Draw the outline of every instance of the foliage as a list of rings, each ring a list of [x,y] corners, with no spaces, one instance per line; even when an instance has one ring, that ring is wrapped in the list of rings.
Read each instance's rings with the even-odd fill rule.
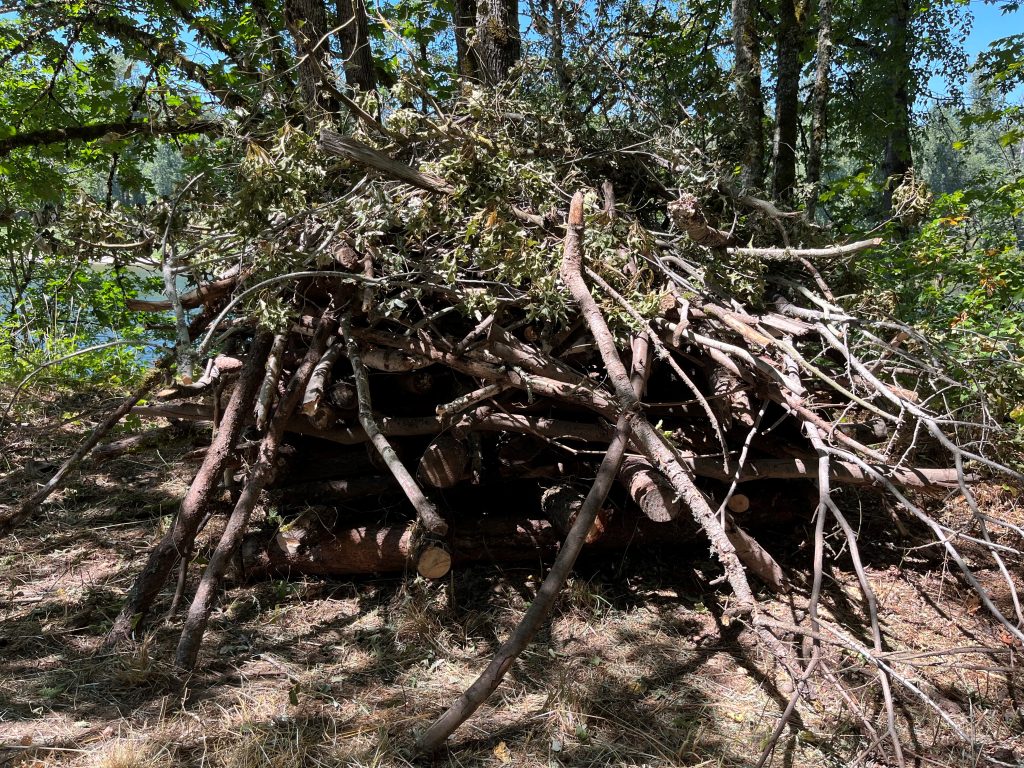
[[[312,226],[339,227],[396,273],[431,269],[453,286],[459,277],[505,287],[502,298],[484,289],[464,295],[464,312],[484,311],[502,300],[526,304],[536,320],[558,323],[567,311],[553,256],[557,235],[523,226],[514,209],[542,216],[565,205],[565,190],[615,180],[621,203],[642,227],[622,222],[587,229],[598,270],[645,312],[655,312],[660,300],[642,266],[652,247],[644,230],[667,231],[663,202],[682,188],[706,200],[711,216],[755,244],[771,244],[778,232],[762,216],[739,214],[721,195],[718,180],[731,178],[742,151],[737,142],[729,4],[721,0],[662,3],[616,0],[573,6],[554,0],[525,4],[524,55],[504,87],[492,91],[459,82],[449,0],[400,0],[381,4],[367,17],[379,89],[349,96],[384,125],[384,135],[344,110],[330,117],[334,127],[456,185],[452,201],[399,189],[381,177],[367,178],[357,195],[343,194],[362,169],[321,156],[303,110],[298,58],[283,9],[273,4],[142,0],[123,7],[38,2],[0,18],[0,142],[44,131],[100,124],[147,126],[138,133],[112,129],[88,140],[40,141],[0,151],[0,219],[3,376],[16,380],[38,363],[107,339],[158,345],[170,333],[125,310],[127,298],[161,293],[156,274],[165,229],[178,251],[190,254],[182,280],[189,285],[212,279],[231,264],[250,263],[253,279],[298,269],[309,257]],[[1023,79],[1021,35],[998,40],[980,60],[966,109],[959,96],[968,66],[962,45],[971,17],[964,3],[948,1],[907,6],[908,62],[888,54],[897,29],[890,3],[833,3],[834,56],[822,209],[831,231],[801,230],[809,244],[886,226],[880,160],[899,105],[892,101],[893,80],[906,74],[910,106],[925,96],[929,77],[943,75],[953,102],[922,116],[915,178],[927,180],[935,199],[933,212],[898,222],[885,266],[868,267],[858,289],[886,288],[893,312],[939,334],[964,360],[1001,362],[983,369],[1005,412],[1019,391],[1020,175],[1021,112],[1014,90]],[[765,267],[694,250],[692,255],[722,289],[755,303],[763,299]],[[127,376],[153,353],[125,344],[55,366],[48,372],[78,376],[106,370]],[[779,64],[772,43],[778,7],[766,2],[756,18],[768,104]],[[796,4],[804,81],[814,73],[819,4]],[[270,291],[249,297],[268,324],[277,312]],[[183,183],[197,178],[168,228],[171,201]],[[199,120],[217,123],[210,135],[177,131]],[[620,331],[633,322],[610,304],[606,307]],[[587,216],[602,217],[595,194]],[[800,120],[809,128],[809,105],[803,105]]]

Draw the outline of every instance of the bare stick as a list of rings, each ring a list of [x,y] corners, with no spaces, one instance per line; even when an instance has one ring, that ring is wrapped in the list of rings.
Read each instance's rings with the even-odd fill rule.
[[[190,549],[214,491],[229,460],[252,405],[260,378],[260,373],[270,346],[270,334],[261,334],[253,343],[245,367],[232,393],[213,442],[207,450],[202,463],[182,502],[172,527],[149,553],[145,567],[136,579],[117,618],[104,643],[109,646],[129,637],[149,608],[166,581],[176,561]]]
[[[159,370],[153,369],[146,377],[141,384],[96,426],[85,441],[63,463],[49,480],[14,512],[0,518],[0,538],[7,536],[20,524],[34,515],[46,499],[61,486],[66,478],[89,454],[92,450],[132,409],[141,400],[160,382],[161,374]]]
[[[625,412],[618,417],[615,435],[601,464],[595,481],[556,559],[522,620],[477,680],[419,738],[417,744],[420,752],[431,753],[438,749],[451,733],[470,717],[496,689],[516,658],[531,641],[546,619],[564,585],[598,513],[615,479],[629,440],[631,413]]]
[[[310,378],[304,394],[301,406],[302,413],[308,416],[315,414],[319,406],[326,386],[330,380],[332,369],[342,352],[342,344],[337,344],[329,347],[314,369]]]
[[[366,369],[361,360],[359,348],[352,334],[348,318],[343,316],[340,325],[340,330],[345,340],[356,383],[359,406],[359,420],[371,442],[413,506],[421,523],[428,532],[437,536],[444,536],[447,532],[448,526],[435,507],[425,496],[413,477],[401,462],[386,436],[382,433],[373,414],[369,383]]]
[[[756,603],[735,548],[729,539],[720,520],[694,483],[693,479],[676,458],[672,449],[667,446],[662,435],[657,432],[642,415],[634,419],[634,435],[637,442],[654,467],[660,470],[673,486],[707,535],[726,572],[726,576],[739,602],[738,611],[751,611]],[[622,409],[630,411],[639,407],[639,401],[615,345],[614,339],[600,310],[582,276],[583,194],[578,192],[572,200],[567,225],[560,275],[574,298],[597,343],[604,363]]]
[[[287,340],[287,334],[282,333],[275,336],[268,356],[266,360],[266,369],[257,399],[255,411],[257,429],[261,432],[265,430],[269,420],[270,408],[277,388],[281,373],[282,358]]]
[[[239,547],[250,516],[260,494],[271,478],[277,454],[288,420],[297,407],[309,378],[326,345],[328,335],[334,331],[331,312],[325,312],[319,322],[311,347],[289,383],[258,450],[258,458],[228,520],[220,540],[209,561],[189,610],[176,651],[176,664],[183,669],[190,669],[194,667],[202,638],[224,574],[232,557]]]
[[[726,248],[730,255],[749,256],[769,260],[791,260],[815,258],[838,257],[851,255],[880,246],[883,242],[880,237],[852,243],[846,245],[815,249],[774,248]]]

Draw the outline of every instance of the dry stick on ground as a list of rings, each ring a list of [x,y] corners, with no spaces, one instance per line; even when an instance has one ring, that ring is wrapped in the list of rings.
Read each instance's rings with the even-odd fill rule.
[[[429,753],[437,750],[454,730],[471,716],[495,690],[514,661],[531,641],[549,614],[564,585],[597,515],[615,479],[629,439],[632,412],[624,412],[619,416],[614,437],[600,466],[594,483],[555,561],[525,615],[511,636],[501,647],[484,672],[459,698],[454,704],[419,737],[417,745],[420,752]]]
[[[325,311],[318,323],[311,345],[299,367],[293,375],[263,438],[259,447],[257,462],[251,471],[201,579],[183,628],[176,652],[176,664],[185,670],[194,667],[200,644],[224,574],[231,559],[241,543],[249,518],[262,491],[271,479],[279,447],[289,419],[297,407],[314,368],[326,348],[327,339],[335,331],[335,322],[331,311]]]
[[[162,371],[154,369],[144,379],[141,385],[120,403],[101,423],[97,425],[89,436],[59,468],[49,480],[14,512],[0,518],[0,538],[7,536],[20,524],[34,515],[46,499],[61,486],[66,478],[85,458],[91,451],[132,409],[141,400],[158,384],[162,376]]]
[[[0,518],[0,539],[10,534],[17,525],[34,515],[45,500],[55,491],[62,486],[65,479],[90,453],[97,445],[160,381],[162,373],[171,363],[174,358],[170,355],[165,355],[154,366],[137,389],[100,423],[74,453],[61,466],[45,485],[31,497],[15,512]],[[210,323],[209,314],[203,313],[195,318],[187,329],[191,337],[199,333]]]
[[[106,639],[106,644],[110,646],[129,636],[142,617],[146,614],[165,583],[175,563],[183,553],[189,551],[226,465],[231,457],[236,443],[251,410],[270,345],[270,335],[265,333],[257,336],[250,350],[245,367],[232,393],[213,442],[207,450],[202,464],[191,484],[171,528],[149,554],[146,565],[133,584],[125,603]]]
[[[380,431],[373,413],[368,379],[366,369],[361,360],[359,348],[352,334],[348,317],[342,317],[340,328],[345,340],[356,383],[359,406],[359,421],[373,445],[399,484],[416,511],[418,518],[426,531],[434,536],[443,537],[447,532],[447,525],[434,506],[425,496],[412,476],[402,463],[385,435]]]

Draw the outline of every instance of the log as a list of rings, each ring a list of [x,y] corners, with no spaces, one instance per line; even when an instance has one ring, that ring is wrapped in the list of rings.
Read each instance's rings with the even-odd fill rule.
[[[748,511],[751,505],[750,499],[746,495],[738,493],[734,493],[729,499],[727,503],[727,508],[732,512],[736,514],[742,514]]]
[[[285,486],[279,489],[289,498],[306,501],[329,502],[336,502],[391,492],[396,492],[400,490],[392,477],[381,475],[370,475],[372,476],[310,482]]]
[[[569,437],[589,441],[597,440],[608,434],[607,428],[599,425],[515,414],[484,414],[467,422],[467,426],[483,430],[534,433],[552,437]],[[896,486],[939,492],[958,487],[958,476],[955,468],[898,468],[876,465],[875,469]],[[813,458],[759,459],[746,462],[737,480],[741,482],[764,479],[815,479],[817,475]],[[441,420],[431,417],[383,418],[380,424],[381,432],[391,436],[428,435],[442,430]],[[213,416],[212,409],[201,405],[180,405],[176,406],[136,406],[131,412],[137,415],[194,421],[211,421]],[[288,424],[289,431],[309,435],[344,444],[362,443],[369,439],[360,429],[335,427],[330,430],[318,430],[307,423],[294,420]],[[724,469],[720,458],[677,457],[677,461],[698,476],[728,481],[732,480],[735,468],[731,463]],[[831,478],[835,483],[853,485],[877,485],[873,476],[852,462],[832,461],[830,465]],[[965,482],[977,482],[979,475],[965,473]]]
[[[180,302],[183,309],[195,309],[205,304],[209,304],[231,293],[239,282],[240,276],[237,274],[200,286],[193,290],[180,295]],[[155,312],[168,310],[172,309],[170,300],[153,300],[127,299],[126,308],[131,311],[146,312]]]
[[[449,552],[442,546],[433,544],[419,549],[417,560],[417,571],[422,578],[433,579],[439,579],[446,575],[451,570],[452,558]]]
[[[425,451],[419,463],[417,476],[432,487],[441,489],[452,487],[471,476],[471,455],[466,442],[449,433],[443,433],[432,441]]]
[[[548,520],[563,534],[567,534],[583,506],[585,495],[575,488],[565,485],[557,485],[545,490],[541,497],[541,507]],[[585,544],[593,544],[603,537],[609,526],[610,514],[603,506],[598,512],[584,539]]]
[[[247,535],[242,548],[241,566],[246,579],[256,579],[286,576],[307,576],[337,577],[405,572],[412,567],[415,554],[415,533],[411,524],[370,525],[328,530],[315,523],[299,536],[293,526],[290,537],[301,542],[299,546],[282,546],[273,535],[258,532]],[[451,558],[451,568],[480,563],[500,563],[535,562],[553,557],[557,552],[564,534],[548,520],[529,517],[494,517],[474,515],[452,520],[449,533],[444,541]],[[701,537],[688,518],[666,524],[656,524],[637,515],[618,514],[611,518],[602,536],[584,547],[584,553],[611,553],[635,546],[675,548],[699,542]]]
[[[630,456],[625,459],[618,477],[647,518],[655,522],[667,522],[676,518],[679,514],[681,505],[672,486],[645,458]]]

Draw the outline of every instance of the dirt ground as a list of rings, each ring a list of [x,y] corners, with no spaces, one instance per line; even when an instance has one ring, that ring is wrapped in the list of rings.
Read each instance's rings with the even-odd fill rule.
[[[195,437],[168,436],[145,450],[87,468],[32,521],[0,545],[0,766],[84,765],[109,768],[349,766],[414,765],[412,741],[476,676],[517,622],[544,574],[542,563],[462,569],[438,584],[409,576],[340,581],[304,580],[231,583],[212,620],[197,671],[187,676],[171,666],[182,616],[156,620],[133,647],[109,652],[100,644],[150,546],[169,522],[196,466],[183,461]],[[743,624],[723,616],[728,598],[705,546],[683,551],[634,551],[580,564],[552,623],[519,660],[495,696],[432,763],[449,766],[746,766],[755,764],[789,698],[784,677]],[[915,690],[899,685],[893,691],[906,764],[928,766],[1024,766],[1024,709],[1020,646],[990,619],[938,547],[908,521],[869,498],[844,498],[859,531],[867,572],[879,599],[888,662]],[[770,763],[775,766],[895,765],[885,737],[885,712],[876,675],[858,654],[826,644],[822,677],[813,684],[814,701],[792,718]],[[5,433],[0,461],[0,506],[13,507],[66,456],[104,403],[54,399]],[[871,644],[861,593],[842,542],[831,538],[822,605],[859,643]],[[768,599],[770,611],[785,623],[806,599],[809,529],[798,523],[771,544],[797,584],[790,601]],[[986,510],[1020,526],[1024,520],[1024,501],[1014,489],[992,486],[981,493]],[[982,581],[1012,616],[1011,597],[993,562],[967,550]],[[946,525],[967,529],[965,505],[949,503],[940,511]],[[1022,557],[1008,553],[1005,564],[1020,584]],[[1020,546],[1021,531],[1003,529],[1007,546]],[[884,742],[874,751],[863,718]],[[155,615],[163,617],[171,598],[166,593]]]

